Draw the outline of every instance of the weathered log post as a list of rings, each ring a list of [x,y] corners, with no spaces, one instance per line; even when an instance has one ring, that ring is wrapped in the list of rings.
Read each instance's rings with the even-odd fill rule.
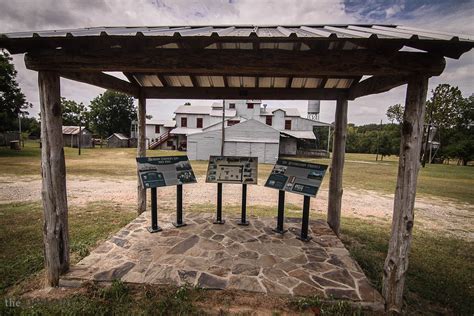
[[[138,131],[137,154],[138,157],[142,157],[146,156],[146,99],[141,93],[138,99]],[[146,209],[146,190],[142,186],[139,177],[137,168],[137,210],[138,214],[143,213]]]
[[[41,113],[41,140],[42,144],[41,155],[42,185],[42,198],[44,213],[44,221],[43,232],[45,265],[47,286],[58,286],[60,274],[66,272],[69,268],[69,243],[68,220],[68,210],[66,188],[66,173],[62,129],[62,112],[60,100],[60,78],[57,72],[39,71],[38,78]]]
[[[383,288],[382,292],[385,299],[386,311],[392,313],[401,313],[402,309],[404,285],[408,266],[408,257],[411,244],[414,221],[414,207],[418,172],[420,168],[420,156],[423,132],[423,125],[428,82],[428,78],[424,76],[412,76],[408,82],[406,100],[402,130],[397,184],[395,194],[391,233],[388,252],[384,265]]]
[[[345,150],[347,134],[347,121],[348,101],[344,98],[339,98],[337,101],[335,117],[335,121],[333,145],[331,168],[329,187],[328,207],[327,216],[327,221],[329,225],[336,234],[339,236],[342,199],[343,190],[342,186],[343,178],[343,173],[345,154]]]

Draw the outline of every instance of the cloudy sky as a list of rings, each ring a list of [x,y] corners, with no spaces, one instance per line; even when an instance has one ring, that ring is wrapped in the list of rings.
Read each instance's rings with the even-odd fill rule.
[[[391,23],[444,31],[474,35],[474,0],[321,0],[129,0],[0,0],[0,33],[16,31],[37,30],[100,26],[159,25],[226,24],[292,24],[363,23]],[[404,102],[405,85],[383,94],[365,97],[349,103],[349,122],[359,124],[386,121],[385,112],[388,106]],[[462,55],[460,60],[447,59],[447,66],[442,76],[430,79],[430,90],[440,83],[447,83],[459,87],[465,96],[472,94],[474,85],[474,51]],[[18,72],[18,81],[27,98],[35,106],[29,112],[37,116],[39,105],[36,73],[25,69],[23,56],[18,55],[13,58]],[[62,96],[87,104],[104,90],[95,87],[62,79]],[[174,108],[185,101],[189,101],[193,104],[210,104],[209,100],[149,100],[147,111],[155,117],[171,118]],[[321,105],[321,120],[330,122],[334,120],[335,102],[323,101]],[[263,101],[270,106],[298,107],[303,114],[306,108],[306,101]]]

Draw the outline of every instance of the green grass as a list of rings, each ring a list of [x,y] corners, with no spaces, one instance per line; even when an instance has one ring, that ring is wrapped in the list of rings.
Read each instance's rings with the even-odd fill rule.
[[[136,148],[101,148],[83,149],[81,157],[77,155],[77,149],[71,148],[65,148],[67,175],[72,176],[83,176],[107,178],[116,177],[131,179],[136,177]],[[474,204],[474,167],[470,166],[444,165],[433,165],[420,169],[417,192],[420,196],[445,198],[464,203]],[[344,174],[344,187],[372,190],[386,194],[393,194],[395,190],[398,167],[398,158],[394,156],[386,157],[383,161],[375,162],[375,155],[369,154],[353,154],[347,153]],[[13,151],[4,147],[0,147],[0,175],[9,176],[40,176],[40,149],[38,144],[34,142],[27,142],[23,151]],[[205,176],[207,168],[207,161],[192,161],[193,168],[197,176]],[[271,164],[259,164],[259,183],[264,183],[272,168]],[[174,151],[150,150],[146,155],[153,156],[182,155],[186,153]],[[325,164],[330,164],[330,159],[308,159],[303,160]],[[323,181],[322,187],[327,188],[329,180],[328,174]]]
[[[453,311],[462,314],[468,314],[474,312],[474,295],[472,287],[474,283],[474,244],[460,239],[437,235],[433,232],[417,230],[415,226],[408,273],[406,296],[406,311],[412,313],[431,311],[436,313]],[[42,249],[42,212],[40,203],[14,203],[0,205],[0,214],[2,222],[0,229],[0,294],[5,294],[6,290],[35,274],[43,268]],[[91,248],[134,218],[134,212],[108,202],[96,202],[80,208],[70,209],[71,248],[74,263],[88,253]],[[390,229],[388,224],[353,218],[342,218],[342,239],[353,257],[357,260],[372,283],[380,290],[381,286],[383,264],[386,255]],[[95,310],[108,313],[116,311],[113,306],[105,306],[101,303],[104,299],[114,305],[121,295],[117,289],[118,293],[98,297],[89,304],[84,296],[68,298],[70,304],[91,312]],[[153,307],[173,306],[174,311],[182,305],[178,294],[173,294]],[[252,207],[251,215],[264,216],[276,216],[275,208],[262,206]],[[214,204],[196,204],[187,208],[186,212],[214,212]],[[59,312],[64,305],[59,306],[44,304],[37,307],[44,314]],[[225,206],[226,217],[238,216],[241,208],[237,205]],[[287,208],[287,216],[301,216],[297,206],[289,204]],[[125,300],[119,305],[129,312],[136,304],[129,304]],[[301,306],[310,304],[312,309],[315,303],[300,301]]]
[[[10,204],[0,204],[0,217],[1,221],[0,230],[0,295],[8,288],[20,282],[43,268],[42,207],[40,203],[14,203]],[[82,208],[69,208],[69,217],[71,258],[73,263],[88,255],[90,249],[94,248],[99,240],[103,240],[133,219],[135,215],[134,211],[120,207],[109,202],[102,203],[91,203]]]

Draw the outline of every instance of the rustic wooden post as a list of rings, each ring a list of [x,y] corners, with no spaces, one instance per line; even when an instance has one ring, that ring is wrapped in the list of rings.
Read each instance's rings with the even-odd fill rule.
[[[146,156],[146,99],[140,94],[138,101],[138,131],[137,154],[138,157],[142,157]],[[146,209],[146,189],[142,187],[139,177],[137,168],[137,210],[138,214],[143,213]]]
[[[45,265],[47,286],[59,286],[59,275],[69,269],[69,244],[68,221],[68,210],[66,188],[66,173],[62,129],[62,112],[60,100],[60,78],[57,72],[39,71],[38,78],[41,113],[41,139],[42,143],[41,156],[42,184],[42,200],[44,212],[44,221],[43,232]]]
[[[332,155],[331,170],[329,186],[328,208],[327,215],[327,221],[329,225],[336,234],[339,235],[342,198],[343,190],[342,185],[345,154],[345,149],[347,134],[347,121],[348,101],[344,98],[339,98],[337,101],[335,117],[335,123]]]
[[[408,258],[412,237],[412,230],[414,222],[414,207],[418,172],[420,168],[420,156],[423,132],[423,125],[428,82],[428,78],[423,76],[415,76],[409,79],[408,83],[401,139],[398,175],[394,201],[391,235],[388,252],[384,266],[383,288],[382,292],[385,299],[386,311],[392,313],[401,313],[402,309],[404,284],[408,265]]]

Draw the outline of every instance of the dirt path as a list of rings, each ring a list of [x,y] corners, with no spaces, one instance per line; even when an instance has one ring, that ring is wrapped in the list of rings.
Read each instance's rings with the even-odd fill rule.
[[[444,233],[457,236],[474,241],[474,207],[470,204],[443,200],[436,198],[418,197],[416,203],[416,220],[419,225],[428,230],[437,230]],[[104,201],[110,201],[133,206],[136,200],[136,180],[131,179],[119,180],[75,177],[67,181],[68,199],[70,206],[84,206],[91,202]],[[390,222],[393,206],[393,195],[383,194],[377,192],[352,188],[344,188],[342,216],[349,216],[361,218],[370,218]],[[36,201],[41,200],[41,180],[36,177],[23,177],[0,177],[0,204],[15,202]],[[198,178],[199,184],[184,186],[184,198],[185,206],[190,203],[199,204],[214,204],[216,199],[216,185],[204,183],[204,178]],[[249,186],[248,194],[248,205],[276,206],[279,191],[259,186]],[[237,185],[224,185],[224,204],[233,205],[239,205],[241,200],[241,187]],[[173,207],[175,203],[175,187],[167,187],[158,190],[159,202],[163,207]],[[318,198],[312,200],[311,207],[313,211],[326,212],[328,191],[324,189],[319,192]],[[286,194],[286,204],[302,205],[303,197],[295,194]]]

